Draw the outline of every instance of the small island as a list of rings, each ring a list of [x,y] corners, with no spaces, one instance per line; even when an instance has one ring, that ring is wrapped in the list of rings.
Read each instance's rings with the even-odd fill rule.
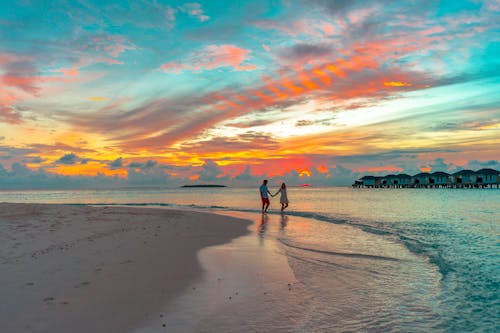
[[[228,187],[225,185],[207,184],[201,184],[197,185],[184,185],[181,187],[186,188],[217,188]]]

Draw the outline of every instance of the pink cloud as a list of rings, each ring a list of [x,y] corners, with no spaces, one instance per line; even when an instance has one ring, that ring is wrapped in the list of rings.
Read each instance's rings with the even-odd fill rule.
[[[18,101],[18,97],[8,91],[4,89],[0,86],[0,122],[4,122],[14,124],[21,122],[21,118],[19,113],[15,112],[13,105]]]
[[[8,87],[12,87],[33,95],[36,95],[40,89],[40,88],[35,85],[39,81],[39,77],[33,76],[29,76],[7,75],[0,75],[0,80]]]
[[[320,23],[320,28],[323,32],[325,35],[330,36],[334,34],[335,28],[332,24],[328,23],[322,23],[321,25]]]
[[[178,73],[184,70],[200,71],[203,70],[211,70],[219,68],[230,67],[237,71],[245,71],[257,69],[255,65],[244,65],[243,63],[247,60],[250,50],[245,49],[229,44],[225,44],[223,45],[210,45],[199,51],[190,55],[185,63],[172,62],[161,65],[161,69],[165,72],[171,72]]]

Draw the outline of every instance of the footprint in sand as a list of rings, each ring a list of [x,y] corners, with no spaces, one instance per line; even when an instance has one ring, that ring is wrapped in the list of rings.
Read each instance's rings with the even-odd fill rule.
[[[74,286],[74,288],[78,288],[90,285],[92,283],[89,281],[86,281],[82,282]]]

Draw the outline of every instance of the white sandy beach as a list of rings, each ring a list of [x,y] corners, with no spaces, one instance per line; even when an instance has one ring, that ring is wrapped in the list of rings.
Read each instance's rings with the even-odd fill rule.
[[[230,217],[202,213],[145,208],[75,206],[2,203],[0,207],[0,324],[2,332],[130,332],[143,325],[149,318],[196,279],[202,271],[197,258],[197,251],[206,246],[221,244],[247,232],[248,222]]]

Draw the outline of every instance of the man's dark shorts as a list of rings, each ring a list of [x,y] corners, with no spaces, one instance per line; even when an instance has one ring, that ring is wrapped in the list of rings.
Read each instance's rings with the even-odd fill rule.
[[[270,203],[269,198],[260,198],[262,199],[262,203],[265,204],[269,204]]]

